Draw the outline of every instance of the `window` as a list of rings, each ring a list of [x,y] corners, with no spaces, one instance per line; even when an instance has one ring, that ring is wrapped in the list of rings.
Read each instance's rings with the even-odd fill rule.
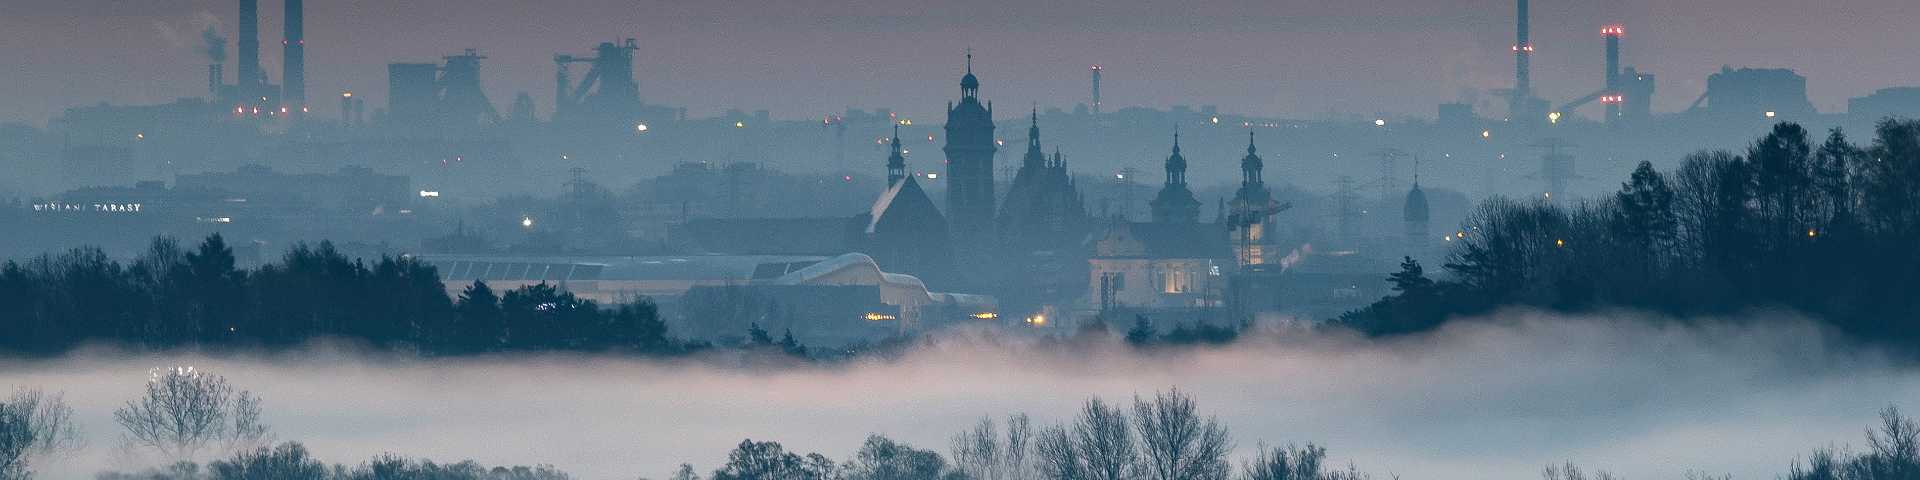
[[[1167,294],[1183,294],[1192,291],[1192,278],[1189,272],[1179,269],[1174,269],[1161,272],[1161,292]]]

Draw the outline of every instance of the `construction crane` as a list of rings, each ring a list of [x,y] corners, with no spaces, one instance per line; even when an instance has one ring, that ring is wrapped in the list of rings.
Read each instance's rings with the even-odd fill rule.
[[[1256,241],[1261,241],[1265,238],[1255,239],[1256,235],[1264,237],[1265,232],[1256,232],[1255,227],[1263,227],[1268,219],[1292,208],[1292,202],[1280,203],[1269,199],[1265,205],[1258,205],[1243,207],[1237,204],[1225,220],[1229,228],[1237,233],[1236,242],[1238,246],[1236,256],[1240,266],[1264,263],[1263,255],[1257,250]]]

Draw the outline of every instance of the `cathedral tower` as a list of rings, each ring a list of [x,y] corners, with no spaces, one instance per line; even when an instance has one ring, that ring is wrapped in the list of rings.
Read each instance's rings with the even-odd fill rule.
[[[979,80],[971,70],[972,55],[969,51],[966,62],[966,73],[961,81],[961,97],[957,103],[950,103],[945,127],[946,143],[943,149],[947,162],[947,215],[957,257],[961,265],[982,265],[991,254],[990,249],[994,243],[995,191],[993,162],[996,149],[991,106],[978,100]]]

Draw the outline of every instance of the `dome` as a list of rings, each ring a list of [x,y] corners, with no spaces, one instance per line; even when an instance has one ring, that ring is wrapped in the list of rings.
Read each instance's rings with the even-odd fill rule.
[[[979,81],[975,75],[970,72],[961,79],[961,88],[968,90],[975,90],[979,88]]]
[[[1403,211],[1403,220],[1407,222],[1427,222],[1430,218],[1429,208],[1426,196],[1421,188],[1416,183],[1407,194]]]

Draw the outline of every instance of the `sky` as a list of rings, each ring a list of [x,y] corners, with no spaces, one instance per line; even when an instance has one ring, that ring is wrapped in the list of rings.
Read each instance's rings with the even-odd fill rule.
[[[1089,65],[1104,66],[1103,97],[1109,109],[1128,106],[1217,105],[1226,112],[1311,119],[1329,112],[1431,116],[1436,104],[1511,85],[1513,4],[1510,0],[1375,0],[1371,1],[1233,0],[1189,2],[1134,0],[1033,2],[1026,0],[925,1],[831,0],[739,1],[635,0],[325,0],[307,2],[310,98],[323,99],[353,89],[378,107],[385,101],[386,63],[428,61],[472,47],[487,55],[483,82],[502,109],[517,92],[530,92],[543,113],[552,101],[554,53],[586,54],[599,42],[628,37],[639,39],[638,76],[643,98],[709,116],[730,108],[770,110],[776,118],[811,118],[849,108],[891,107],[912,115],[931,116],[956,94],[964,49],[973,47],[984,98],[1009,104],[1070,107],[1089,98]],[[1907,0],[1594,0],[1534,0],[1535,82],[1543,96],[1560,102],[1592,92],[1601,84],[1601,25],[1626,24],[1625,64],[1659,75],[1656,111],[1682,109],[1703,91],[1706,76],[1724,65],[1795,68],[1808,77],[1813,102],[1824,111],[1842,111],[1846,100],[1888,86],[1920,84],[1920,62],[1910,25],[1920,19],[1920,3]],[[233,0],[7,0],[0,11],[0,121],[43,123],[66,107],[99,103],[150,103],[203,94],[206,70],[198,33],[210,24],[232,37],[237,9]],[[262,61],[274,81],[279,82],[281,0],[262,0]],[[318,101],[314,108],[332,112],[331,102]]]
[[[550,463],[588,480],[662,478],[682,461],[711,472],[742,439],[780,441],[790,450],[847,459],[868,434],[881,434],[946,455],[950,438],[982,417],[1028,412],[1037,426],[1061,425],[1090,396],[1118,403],[1178,387],[1230,429],[1236,460],[1250,457],[1260,444],[1316,443],[1329,448],[1332,465],[1354,464],[1381,477],[1450,480],[1535,477],[1543,465],[1571,462],[1634,479],[1679,478],[1691,470],[1746,479],[1776,478],[1817,447],[1865,447],[1863,432],[1889,404],[1914,412],[1920,372],[1869,349],[1851,348],[1811,322],[1765,312],[1734,319],[1707,319],[1685,327],[1618,312],[1570,318],[1510,311],[1481,322],[1458,320],[1431,334],[1380,341],[1294,331],[1252,333],[1226,348],[1140,353],[1117,340],[1076,345],[1041,344],[979,332],[942,336],[898,356],[831,365],[785,366],[725,354],[679,361],[563,355],[440,360],[321,347],[258,356],[209,357],[187,353],[118,354],[96,349],[49,361],[0,363],[0,389],[36,388],[65,393],[90,448],[38,468],[51,480],[84,479],[103,469],[133,469],[153,460],[122,453],[111,411],[141,394],[149,369],[183,365],[220,375],[263,398],[263,418],[279,439],[301,441],[324,461],[355,464],[384,452],[445,461],[472,458],[488,465]]]

